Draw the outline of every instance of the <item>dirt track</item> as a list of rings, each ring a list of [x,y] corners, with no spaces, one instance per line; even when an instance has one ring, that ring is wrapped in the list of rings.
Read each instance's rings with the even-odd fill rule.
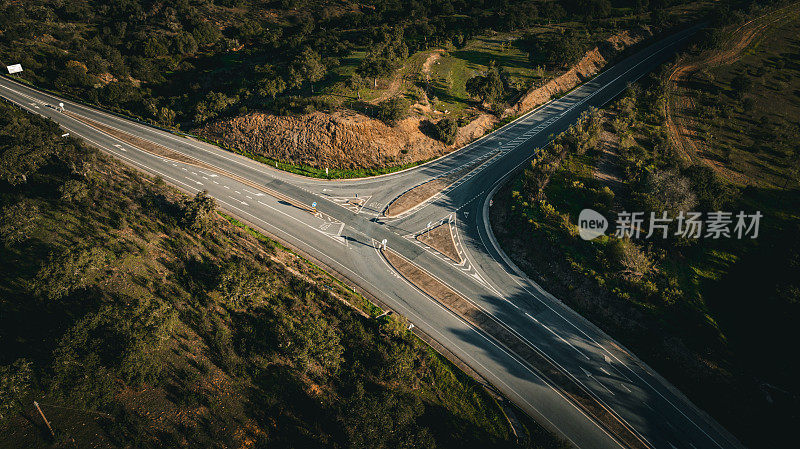
[[[707,51],[688,61],[678,64],[668,76],[668,97],[665,107],[666,122],[670,140],[687,161],[700,162],[710,166],[719,174],[732,181],[741,183],[746,181],[741,174],[733,172],[717,161],[703,157],[702,152],[695,138],[693,117],[694,101],[684,87],[694,74],[706,68],[731,64],[737,61],[748,47],[761,35],[777,22],[790,16],[799,4],[795,3],[763,15],[749,21],[736,28],[720,49]]]

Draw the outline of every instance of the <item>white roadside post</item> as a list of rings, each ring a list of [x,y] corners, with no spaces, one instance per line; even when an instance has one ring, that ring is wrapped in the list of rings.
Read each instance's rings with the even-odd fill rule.
[[[383,239],[381,242],[381,248],[382,250],[386,250],[387,248],[387,239]]]

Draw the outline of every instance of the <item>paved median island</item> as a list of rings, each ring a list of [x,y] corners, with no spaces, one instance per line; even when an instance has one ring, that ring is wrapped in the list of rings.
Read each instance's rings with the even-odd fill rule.
[[[462,263],[462,258],[456,246],[452,228],[449,223],[443,223],[415,236],[417,240],[432,248],[458,264]]]
[[[474,160],[470,163],[464,166],[451,171],[412,188],[403,193],[392,201],[384,210],[383,215],[388,218],[395,218],[425,203],[467,175],[475,169],[479,167],[493,158],[490,153],[480,158]]]
[[[545,355],[507,326],[426,271],[390,249],[385,249],[381,252],[389,264],[404,278],[424,293],[472,325],[485,333],[499,344],[515,355],[538,373],[550,387],[564,395],[627,448],[652,448],[634,430],[581,385],[574,377],[563,371]]]

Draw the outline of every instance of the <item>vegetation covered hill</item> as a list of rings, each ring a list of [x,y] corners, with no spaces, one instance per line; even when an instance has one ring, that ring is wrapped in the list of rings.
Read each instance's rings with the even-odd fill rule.
[[[518,445],[509,422],[495,400],[478,384],[408,332],[400,318],[374,318],[381,311],[308,262],[244,226],[215,212],[213,200],[202,194],[189,198],[156,179],[143,176],[70,138],[62,138],[57,125],[0,102],[0,448],[84,447],[384,447],[509,447]],[[521,415],[521,447],[559,447],[559,442]],[[38,400],[57,434],[52,438],[32,405]]]
[[[740,56],[727,64],[708,68],[683,84],[681,94],[695,105],[680,112],[692,118],[691,135],[699,151],[688,156],[670,138],[665,107],[670,100],[672,67],[629,89],[612,107],[593,113],[542,152],[525,172],[497,196],[492,218],[497,235],[514,260],[548,289],[630,348],[751,447],[786,447],[798,422],[800,364],[795,356],[786,352],[800,314],[800,189],[797,140],[800,135],[800,98],[794,84],[798,78],[800,15],[795,4],[782,8],[734,10],[720,17],[721,25],[710,31],[682,61],[711,60],[716,53],[729,51],[727,43],[754,17],[765,17],[768,24]],[[664,211],[675,220],[681,211],[732,212],[731,237],[712,238],[705,227],[699,239],[679,236],[676,220],[671,223],[665,239],[660,228],[648,239],[650,212],[661,218]],[[578,238],[577,216],[584,207],[594,209],[610,219],[612,232],[618,212],[645,212],[640,238],[604,237],[588,242]],[[737,238],[735,214],[762,212],[758,238]]]
[[[424,138],[419,125],[432,137],[451,145],[458,129],[487,112],[497,113],[531,87],[547,82],[598,42],[617,32],[646,24],[662,25],[702,15],[711,2],[664,0],[545,0],[417,1],[261,0],[106,1],[84,0],[66,2],[46,0],[26,4],[11,0],[0,0],[0,64],[21,63],[25,71],[19,77],[35,84],[165,126],[195,131],[224,119],[256,112],[280,116],[351,110],[393,125],[410,113],[421,117],[412,128],[416,136]],[[265,150],[266,155],[296,164],[310,164],[319,170],[326,161],[333,168],[353,168],[321,157],[309,162],[305,154],[284,157]],[[394,158],[378,157],[355,161],[360,168],[407,163],[408,156]],[[405,142],[387,141],[389,155],[404,150]],[[445,118],[450,120],[440,127],[425,127],[425,120],[437,122]],[[490,128],[484,119],[473,127]],[[415,162],[432,156],[421,152]],[[429,61],[434,53],[442,57]]]

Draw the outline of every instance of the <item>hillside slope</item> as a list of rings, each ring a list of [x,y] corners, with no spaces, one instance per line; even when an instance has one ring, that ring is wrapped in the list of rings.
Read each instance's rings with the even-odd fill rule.
[[[214,210],[214,201],[203,195],[187,197],[161,181],[141,175],[70,138],[63,138],[57,125],[0,102],[0,404],[0,448],[244,447],[515,447],[518,442],[501,408],[485,390],[407,331],[402,319],[391,317],[373,318],[381,311],[306,260]],[[517,429],[526,447],[558,447],[558,442],[526,418]],[[32,404],[38,400],[57,434],[52,439]]]
[[[783,10],[750,11],[755,16],[766,13],[761,32],[741,43],[741,25],[750,18],[717,27],[682,62],[717,62],[680,83],[679,97],[694,103],[674,112],[691,133],[679,137],[693,141],[696,151],[674,143],[664,107],[675,93],[668,70],[632,86],[619,100],[563,134],[495,197],[492,218],[493,230],[511,258],[537,282],[624,344],[749,446],[769,448],[792,446],[800,417],[797,411],[800,406],[800,365],[797,358],[788,354],[784,343],[795,340],[795,324],[800,318],[800,153],[796,145],[800,131],[800,95],[798,75],[800,17],[794,4]],[[586,207],[599,212],[610,221],[607,235],[588,242],[579,238],[578,217]],[[641,212],[642,222],[631,237],[616,234],[623,212]],[[736,232],[739,214],[760,215],[757,235]],[[689,213],[700,213],[698,234],[687,233],[677,216]],[[716,236],[711,228],[717,212],[732,218],[727,232]],[[658,218],[667,213],[667,233],[651,224],[651,214]],[[728,42],[737,43],[734,57],[713,58],[715,51],[730,56]]]
[[[500,123],[500,117],[507,118],[521,115],[548,101],[553,97],[568,91],[599,72],[621,52],[651,36],[652,32],[647,26],[613,35],[585,53],[576,64],[568,68],[561,74],[538,87],[532,88],[522,94],[517,102],[496,115],[483,112],[476,113],[471,120],[460,127],[454,144],[447,145],[424,134],[420,125],[429,118],[430,106],[417,103],[409,106],[411,115],[392,126],[354,111],[318,112],[296,116],[279,116],[261,113],[253,113],[228,119],[218,120],[194,131],[199,135],[241,153],[297,165],[309,166],[317,169],[332,168],[350,170],[371,170],[403,166],[428,160],[450,152],[480,137]]]

